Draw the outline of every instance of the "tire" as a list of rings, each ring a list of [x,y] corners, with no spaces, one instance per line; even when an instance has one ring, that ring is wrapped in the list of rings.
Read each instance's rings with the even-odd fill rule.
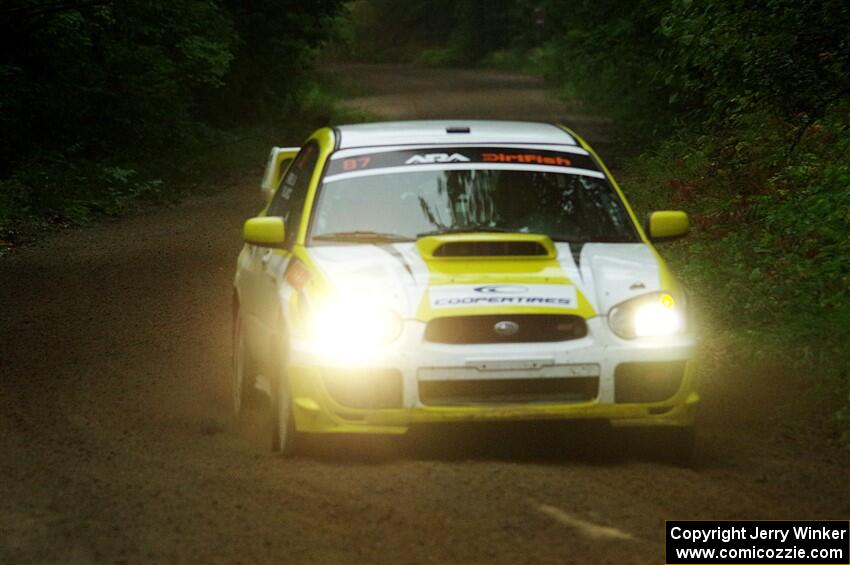
[[[296,429],[292,404],[291,392],[285,370],[285,360],[281,357],[278,365],[277,378],[273,379],[271,394],[272,450],[278,452],[287,457],[294,456],[302,446],[304,434]]]
[[[295,428],[295,415],[292,409],[292,392],[289,386],[289,380],[286,373],[286,357],[289,349],[285,346],[277,350],[276,376],[271,383],[271,403],[270,401],[272,428],[272,451],[277,451],[286,457],[292,457],[304,446],[304,434]],[[278,344],[286,344],[286,339],[281,336],[275,338],[274,342]]]
[[[244,326],[239,309],[235,306],[234,311],[233,346],[233,365],[231,375],[231,392],[233,413],[237,416],[241,416],[248,410],[255,406],[257,393],[254,387],[256,375],[255,366],[245,342]]]

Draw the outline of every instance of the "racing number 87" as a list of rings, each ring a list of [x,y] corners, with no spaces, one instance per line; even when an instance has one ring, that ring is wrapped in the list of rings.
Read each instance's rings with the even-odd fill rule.
[[[361,169],[365,169],[369,164],[372,158],[368,156],[362,156],[355,158],[347,159],[343,161],[343,169],[346,171],[353,171]]]

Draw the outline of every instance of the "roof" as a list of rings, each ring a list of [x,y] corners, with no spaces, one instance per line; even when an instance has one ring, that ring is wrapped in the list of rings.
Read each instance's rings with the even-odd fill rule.
[[[553,124],[533,122],[469,120],[425,120],[415,121],[379,122],[340,126],[336,128],[339,135],[339,149],[391,145],[424,144],[451,145],[481,143],[507,143],[577,145],[576,141],[567,131]]]

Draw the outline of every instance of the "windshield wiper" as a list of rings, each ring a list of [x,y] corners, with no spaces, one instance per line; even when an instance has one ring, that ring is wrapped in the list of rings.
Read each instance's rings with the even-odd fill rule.
[[[366,242],[379,242],[383,243],[406,242],[413,241],[410,237],[398,234],[363,230],[354,231],[338,232],[313,236],[312,239],[318,241],[343,241]]]
[[[567,243],[574,258],[577,265],[580,259],[581,253],[584,246],[589,243],[634,243],[636,242],[627,240],[622,237],[613,236],[581,237],[572,237],[564,235],[551,235],[552,242]]]
[[[550,235],[550,239],[554,242],[566,243],[582,245],[588,242],[588,240],[584,238],[580,238],[572,237],[564,235]]]
[[[564,242],[574,244],[583,245],[589,243],[637,243],[636,241],[625,238],[621,236],[609,236],[577,237],[572,237],[564,235],[551,235],[550,238],[556,242]]]
[[[526,233],[515,229],[503,228],[478,225],[472,225],[474,226],[455,227],[436,230],[421,233],[416,236],[420,238],[422,237],[454,234],[477,233]]]

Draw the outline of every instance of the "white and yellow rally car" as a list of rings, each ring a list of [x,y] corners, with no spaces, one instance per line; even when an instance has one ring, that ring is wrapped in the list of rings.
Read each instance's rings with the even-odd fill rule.
[[[625,426],[654,426],[671,434],[670,449],[686,454],[691,450],[697,394],[692,359],[696,343],[686,321],[686,295],[650,242],[685,235],[689,222],[684,212],[654,212],[642,228],[607,168],[583,140],[566,128],[550,124],[483,121],[416,121],[354,125],[317,130],[300,150],[273,148],[262,184],[268,203],[259,217],[247,220],[235,278],[233,403],[238,414],[255,389],[269,394],[274,418],[274,448],[291,454],[303,434],[346,433],[401,434],[415,424],[445,422],[598,419]]]

